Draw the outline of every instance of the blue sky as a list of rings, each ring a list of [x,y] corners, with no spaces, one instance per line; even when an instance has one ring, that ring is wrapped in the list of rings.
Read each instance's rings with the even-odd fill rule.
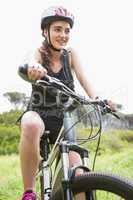
[[[108,98],[124,105],[124,109],[123,112],[133,113],[132,101],[133,97],[132,87],[133,83],[132,75],[133,59],[133,28],[132,30],[133,9],[132,0],[96,0],[86,1],[68,0],[53,1],[43,0],[14,0],[10,1],[6,0],[0,2],[0,22],[1,26],[0,43],[1,64],[0,67],[1,71],[0,76],[0,112],[1,112],[10,108],[8,101],[1,95],[8,91],[15,91],[24,92],[30,95],[30,84],[27,83],[19,78],[17,74],[17,68],[26,55],[30,54],[31,50],[34,49],[40,45],[42,40],[40,28],[40,19],[43,9],[51,5],[62,5],[70,9],[75,14],[75,25],[72,34],[70,44],[73,47],[78,51],[83,67],[87,74],[88,78],[97,94],[103,98]],[[76,89],[81,92],[79,84]]]

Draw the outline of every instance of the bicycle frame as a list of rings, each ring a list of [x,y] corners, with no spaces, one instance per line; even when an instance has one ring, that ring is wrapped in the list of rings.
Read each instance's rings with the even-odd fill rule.
[[[41,167],[39,175],[41,176],[43,184],[42,183],[43,186],[42,191],[43,189],[42,199],[49,200],[51,195],[53,196],[57,186],[62,185],[64,199],[67,200],[72,200],[71,194],[71,190],[69,182],[72,174],[74,170],[73,171],[71,167],[70,169],[69,158],[69,151],[75,151],[79,153],[82,159],[82,163],[84,167],[88,168],[88,151],[85,149],[76,145],[75,141],[75,135],[74,137],[75,131],[73,127],[70,131],[68,135],[67,140],[62,140],[62,134],[64,134],[64,129],[67,130],[72,126],[72,121],[71,121],[69,113],[67,112],[64,117],[64,126],[61,130],[55,143],[53,147],[52,148],[50,153],[48,153],[48,145],[49,145],[46,141],[45,152],[45,156],[41,163]],[[54,173],[51,173],[51,169],[52,165],[55,165],[53,172]],[[70,145],[69,141],[70,137],[72,141],[72,139],[73,138],[74,139]]]
[[[56,191],[58,195],[58,188],[61,189],[57,186],[62,186],[62,192],[64,200],[72,200],[71,181],[75,172],[77,168],[81,168],[85,171],[90,171],[88,167],[88,163],[89,159],[87,150],[79,146],[75,143],[76,140],[75,135],[75,131],[72,125],[73,125],[71,121],[69,112],[66,113],[64,108],[64,114],[65,114],[64,121],[64,127],[65,131],[62,129],[59,134],[53,147],[52,148],[50,154],[48,150],[49,146],[47,142],[46,141],[45,152],[45,156],[41,163],[41,170],[40,170],[42,186],[42,196],[41,200],[49,200],[53,197]],[[47,86],[51,86],[63,93],[69,97],[71,97],[79,105],[95,105],[96,109],[99,114],[99,108],[96,106],[101,106],[102,110],[99,115],[99,118],[101,118],[101,113],[102,111],[102,114],[110,113],[116,117],[118,118],[118,116],[113,112],[112,111],[106,103],[105,101],[98,101],[100,100],[91,101],[89,100],[84,97],[78,95],[73,91],[57,79],[53,78],[54,77],[45,76],[44,80],[38,80],[36,84],[41,86],[45,88]],[[82,166],[79,166],[71,167],[69,161],[69,151],[75,151],[79,153],[81,157],[82,161]],[[90,139],[94,139],[98,136],[101,131],[101,119],[100,122],[100,128],[94,136],[88,138]],[[89,200],[91,200],[95,199],[93,194],[93,188],[91,192],[89,189]],[[63,140],[62,135],[64,138],[64,136],[67,131],[70,134],[65,137],[65,140]],[[55,167],[51,174],[51,168],[54,163]],[[59,181],[58,182],[58,177],[61,177]],[[72,143],[68,142],[72,140]],[[87,196],[88,198],[88,194],[87,192]],[[68,108],[70,108],[69,105]],[[57,162],[55,161],[58,160]],[[102,176],[101,174],[100,177]]]

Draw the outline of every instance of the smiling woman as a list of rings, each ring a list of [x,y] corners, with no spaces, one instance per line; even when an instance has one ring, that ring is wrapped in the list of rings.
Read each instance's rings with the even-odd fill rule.
[[[41,25],[42,33],[43,36],[46,37],[47,42],[53,50],[58,51],[60,51],[60,47],[58,48],[56,48],[53,44],[51,40],[52,37],[51,36],[52,33],[55,34],[56,38],[58,36],[60,40],[65,38],[67,39],[65,44],[68,42],[69,37],[68,38],[70,30],[71,27],[72,29],[74,22],[74,16],[66,9],[62,7],[50,7],[44,11],[42,15]],[[55,24],[56,23],[58,24]]]
[[[56,2],[61,3],[65,6],[73,10],[76,16],[76,22],[73,30],[70,30],[70,37],[72,32],[75,36],[69,39],[79,52],[79,54],[84,63],[83,69],[89,78],[94,84],[93,85],[102,96],[109,96],[113,95],[115,101],[123,103],[127,113],[133,113],[133,94],[132,90],[133,82],[132,74],[133,60],[133,35],[132,22],[133,16],[132,7],[132,0],[125,1],[115,0],[109,1],[105,0],[99,1],[91,1],[59,0],[54,1],[50,0],[27,1],[27,0],[20,1],[16,0],[12,1],[5,0],[0,2],[0,22],[1,26],[0,47],[0,55],[1,53],[0,66],[1,70],[0,77],[0,111],[10,110],[11,108],[8,101],[1,95],[4,93],[10,91],[20,91],[25,93],[29,90],[28,96],[30,92],[30,83],[26,84],[26,82],[17,77],[16,68],[23,58],[27,51],[39,45],[39,51],[44,59],[45,56],[45,64],[52,59],[57,61],[57,52],[53,54],[45,49],[43,45],[40,49],[40,42],[42,39],[39,28],[40,24],[40,14],[43,8],[48,5],[49,6]],[[55,68],[51,70],[57,75],[59,69]],[[8,166],[2,161],[0,167],[1,166]],[[11,192],[16,192],[14,187],[14,191],[10,185]],[[8,199],[15,199],[14,194]],[[8,164],[13,162],[8,159]],[[133,151],[127,154],[132,155]],[[60,61],[58,66],[61,68]],[[11,5],[13,1],[15,6]],[[110,166],[108,163],[104,166]],[[5,193],[2,199],[5,199]],[[122,93],[118,91],[122,89]],[[12,174],[12,171],[7,174]],[[46,54],[42,53],[46,51]],[[105,77],[102,77],[103,73]],[[7,190],[4,192],[8,192],[8,188]],[[15,185],[19,186],[20,184]]]
[[[67,86],[72,90],[74,90],[74,81],[73,74],[74,72],[81,85],[87,94],[90,98],[95,99],[95,95],[83,70],[79,61],[77,53],[71,48],[66,47],[70,38],[70,30],[72,29],[74,22],[74,18],[72,14],[62,7],[50,7],[44,11],[41,21],[41,25],[42,35],[44,38],[42,45],[36,50],[33,62],[29,63],[25,63],[19,67],[18,71],[20,76],[25,80],[32,83],[32,90],[31,99],[26,112],[24,114],[21,119],[21,132],[20,151],[20,155],[21,165],[24,187],[24,192],[22,200],[36,200],[37,198],[35,192],[35,177],[39,164],[40,137],[42,142],[44,137],[45,132],[44,131],[45,129],[50,131],[50,143],[54,143],[63,124],[63,120],[64,116],[63,113],[62,104],[67,102],[69,97],[66,95],[62,95],[53,89],[48,87],[44,89],[34,84],[36,80],[40,79],[44,79],[45,75],[47,74],[60,80]],[[73,151],[69,153],[70,165],[74,166],[77,163],[81,164],[81,159],[78,153]],[[75,200],[85,200],[85,193],[81,193],[75,196]],[[72,142],[74,140],[75,136],[73,136],[74,138],[71,137]],[[84,172],[80,170],[79,174]]]
[[[61,21],[56,21],[58,22],[53,22],[51,25],[49,36],[53,35],[52,36],[51,42],[56,49],[63,49],[66,45],[69,39],[70,31],[70,26],[67,22]],[[46,37],[47,36],[47,32],[44,32],[44,37],[46,33]],[[49,38],[50,40],[50,37]]]

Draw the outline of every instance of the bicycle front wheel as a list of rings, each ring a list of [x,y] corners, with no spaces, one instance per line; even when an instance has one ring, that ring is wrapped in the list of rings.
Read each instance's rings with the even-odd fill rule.
[[[111,174],[105,173],[90,172],[74,178],[71,182],[71,188],[73,195],[76,194],[83,192],[86,192],[87,194],[86,200],[118,200],[122,199],[129,200],[133,200],[133,183],[127,179],[122,177]],[[57,191],[52,198],[52,200],[62,200],[61,196],[62,196],[60,191]]]

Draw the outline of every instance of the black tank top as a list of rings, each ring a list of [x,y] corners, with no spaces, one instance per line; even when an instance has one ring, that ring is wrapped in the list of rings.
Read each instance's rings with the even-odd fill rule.
[[[39,87],[33,84],[32,86],[32,90],[31,101],[32,108],[50,108],[57,107],[61,106],[61,104],[66,102],[68,99],[68,97],[67,96],[62,94],[61,97],[58,92],[53,88],[46,87],[46,89],[43,88],[39,86]],[[64,50],[61,56],[61,62],[62,66],[59,72],[57,73],[55,73],[50,70],[45,66],[44,66],[48,71],[48,75],[49,75],[56,78],[60,80],[67,86],[71,89],[74,90],[74,82],[70,67],[69,62],[68,52],[65,50]]]

